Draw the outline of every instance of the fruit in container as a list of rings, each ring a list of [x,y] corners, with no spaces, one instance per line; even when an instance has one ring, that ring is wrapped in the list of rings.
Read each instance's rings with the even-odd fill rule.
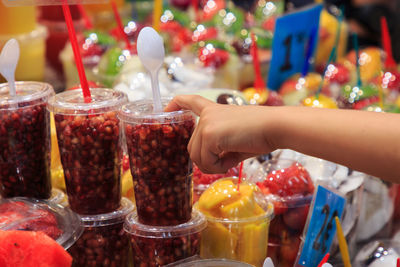
[[[229,178],[224,178],[213,183],[201,196],[195,207],[207,217],[208,221],[208,225],[203,234],[201,246],[201,256],[207,258],[227,258],[241,261],[252,264],[256,266],[261,266],[266,256],[268,240],[268,235],[269,223],[272,213],[272,206],[257,197],[260,193],[256,185],[243,181],[238,188],[237,179]]]
[[[14,230],[16,231],[0,231],[0,266],[7,267],[71,267],[72,257],[55,241],[42,232],[22,231]]]
[[[268,256],[272,258],[276,264],[283,264],[283,266],[293,266],[299,248],[301,236],[306,222],[311,201],[314,190],[314,185],[308,172],[301,164],[290,160],[271,160],[265,164],[265,169],[268,174],[257,184],[267,199],[271,201],[274,205],[274,211],[275,217],[272,219],[270,227],[270,238],[268,250]]]
[[[319,96],[314,95],[306,98],[302,101],[303,105],[308,107],[325,108],[336,109],[338,108],[336,102],[331,98],[323,94],[319,94]]]

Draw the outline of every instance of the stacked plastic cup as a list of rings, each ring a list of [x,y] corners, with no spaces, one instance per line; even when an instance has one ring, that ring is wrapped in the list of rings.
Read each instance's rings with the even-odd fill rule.
[[[48,199],[51,195],[50,164],[50,128],[49,113],[46,109],[46,103],[49,97],[54,94],[53,88],[49,84],[36,82],[16,82],[16,96],[10,96],[8,84],[0,84],[0,192],[2,197],[32,197],[42,199]]]
[[[205,227],[206,221],[200,213],[192,213],[192,166],[187,150],[187,146],[195,126],[195,115],[190,111],[184,111],[154,113],[152,100],[142,100],[123,106],[119,116],[123,123],[134,186],[136,206],[136,212],[130,215],[125,222],[125,229],[129,234],[134,253],[134,263],[143,266],[159,266],[168,264],[195,255],[199,253],[201,233]],[[170,100],[163,100],[164,107]]]
[[[73,259],[73,266],[128,266],[129,258],[127,253],[130,249],[128,240],[123,231],[123,223],[126,217],[133,209],[133,204],[127,199],[121,199],[121,185],[120,176],[122,156],[120,121],[117,115],[122,105],[128,102],[125,94],[109,89],[99,88],[91,89],[91,100],[84,99],[82,90],[65,91],[50,98],[48,104],[48,109],[54,113],[55,123],[61,160],[64,173],[69,206],[74,211],[80,215],[85,229],[83,235],[70,250]]]

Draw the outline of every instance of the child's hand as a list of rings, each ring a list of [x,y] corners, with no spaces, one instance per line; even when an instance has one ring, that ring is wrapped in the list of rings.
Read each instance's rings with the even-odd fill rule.
[[[248,158],[259,154],[268,153],[274,149],[271,143],[270,138],[266,136],[269,120],[265,113],[266,107],[248,106],[232,106],[217,104],[199,96],[192,95],[190,96],[176,96],[167,107],[165,111],[173,111],[182,109],[191,110],[200,117],[199,122],[188,145],[188,149],[191,158],[199,167],[203,172],[210,173],[224,173],[230,168],[237,165],[240,162]]]

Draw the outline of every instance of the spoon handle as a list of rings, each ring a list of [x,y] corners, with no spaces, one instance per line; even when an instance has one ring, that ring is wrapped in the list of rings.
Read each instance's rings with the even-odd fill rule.
[[[152,110],[156,113],[158,113],[162,112],[162,108],[160,91],[159,86],[158,75],[159,69],[155,70],[157,71],[151,72],[151,80],[153,96],[154,106],[154,110]]]
[[[9,87],[9,92],[12,97],[15,97],[16,95],[16,93],[15,80],[13,75],[9,75],[8,79],[7,79]]]

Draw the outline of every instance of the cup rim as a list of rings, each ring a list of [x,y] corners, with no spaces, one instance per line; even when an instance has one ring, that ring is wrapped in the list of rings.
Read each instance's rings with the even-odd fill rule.
[[[107,88],[89,88],[92,96],[92,100],[89,104],[84,102],[83,93],[80,88],[72,90],[68,90],[57,94],[49,98],[47,106],[48,110],[56,114],[73,115],[79,115],[100,114],[104,113],[108,111],[118,111],[122,105],[129,101],[125,93],[117,91]]]
[[[207,225],[207,221],[204,215],[197,211],[193,211],[191,219],[188,222],[173,226],[152,226],[143,224],[139,222],[138,213],[135,211],[129,214],[125,220],[124,226],[124,230],[128,233],[132,235],[148,238],[171,238],[185,236],[193,234],[198,233],[205,229]]]
[[[32,81],[17,81],[15,83],[17,94],[14,98],[9,95],[9,87],[8,83],[4,83],[0,84],[0,110],[11,110],[29,107],[32,106],[47,102],[48,98],[55,94],[52,86],[48,83]],[[20,94],[26,91],[28,91],[27,94]],[[22,107],[18,106],[23,103]],[[31,92],[27,90],[31,88]]]
[[[148,111],[141,112],[139,108],[150,108],[153,104],[153,99],[144,99],[132,102],[131,102],[122,106],[118,116],[123,122],[141,124],[158,124],[163,123],[165,119],[173,118],[173,122],[180,122],[189,120],[193,119],[194,115],[193,111],[187,110],[181,110],[170,112],[166,112],[156,113]],[[163,106],[166,106],[173,98],[161,98]],[[169,123],[172,121],[169,121],[164,123]]]

